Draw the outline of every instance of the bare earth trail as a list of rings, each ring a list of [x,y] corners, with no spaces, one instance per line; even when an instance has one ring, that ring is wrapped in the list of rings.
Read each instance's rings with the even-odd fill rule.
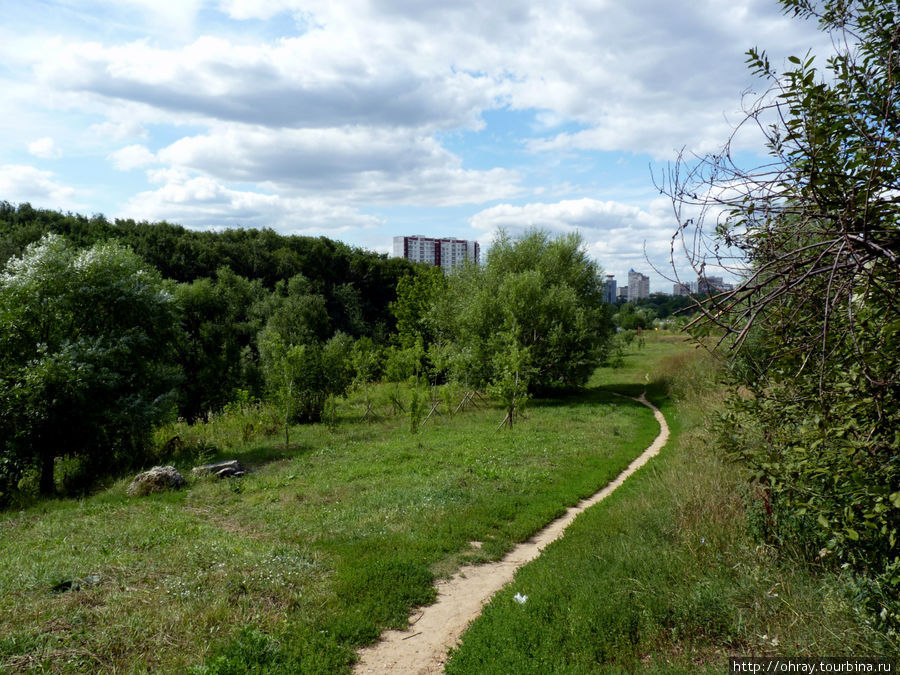
[[[612,481],[595,494],[583,500],[525,542],[517,546],[498,562],[464,566],[450,579],[438,582],[436,603],[418,610],[410,619],[410,627],[404,631],[385,631],[378,643],[359,651],[359,662],[353,671],[358,674],[377,673],[430,674],[442,672],[449,648],[455,646],[471,621],[478,617],[483,607],[495,593],[512,580],[517,569],[536,558],[547,545],[562,536],[563,532],[581,512],[603,500],[664,447],[669,435],[668,425],[661,412],[643,396],[635,400],[652,409],[660,428],[660,433],[649,447]]]

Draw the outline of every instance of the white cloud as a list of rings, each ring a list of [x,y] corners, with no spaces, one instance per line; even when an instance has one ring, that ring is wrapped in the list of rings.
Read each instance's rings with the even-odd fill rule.
[[[164,48],[149,40],[109,46],[96,43],[66,42],[48,46],[37,55],[36,72],[41,82],[50,88],[117,101],[139,103],[171,114],[276,127],[323,128],[353,125],[428,129],[480,128],[482,112],[506,104],[514,110],[536,110],[540,126],[529,147],[535,150],[593,149],[648,153],[666,158],[683,145],[698,152],[716,147],[727,137],[731,124],[725,117],[739,118],[738,97],[751,81],[744,65],[744,51],[753,44],[772,42],[784,52],[806,51],[813,28],[782,15],[776,6],[763,0],[703,0],[685,5],[646,0],[623,3],[577,1],[555,6],[528,2],[427,4],[401,0],[326,2],[223,0],[219,9],[238,19],[267,19],[286,9],[306,18],[299,35],[268,42],[247,43],[207,34],[179,47]],[[571,120],[587,127],[580,133],[552,133],[552,127]]]
[[[580,228],[597,257],[617,256],[635,266],[642,262],[644,239],[652,260],[662,256],[675,222],[666,210],[647,200],[626,204],[631,197],[609,186],[617,183],[647,197],[633,167],[613,168],[614,159],[672,158],[679,147],[696,152],[720,148],[740,114],[739,96],[752,81],[744,65],[744,50],[754,44],[774,46],[773,63],[782,54],[824,49],[812,26],[784,17],[772,0],[699,0],[693,3],[662,3],[657,0],[572,0],[566,3],[381,0],[190,0],[181,4],[145,0],[99,0],[70,12],[91,18],[98,31],[32,33],[34,21],[0,29],[0,53],[17,103],[0,102],[0,126],[23,149],[21,140],[50,134],[71,155],[106,157],[120,171],[144,167],[152,188],[134,196],[119,186],[115,201],[136,211],[125,216],[170,219],[191,224],[274,224],[280,227],[368,227],[380,222],[364,212],[375,207],[390,221],[389,207],[400,205],[433,208],[541,197],[549,203],[501,204],[472,215],[471,224],[485,233],[501,223],[514,230],[526,222],[561,230]],[[612,194],[613,201],[571,198]],[[427,222],[440,222],[446,214],[431,211]],[[49,186],[60,179],[47,173],[40,178]],[[458,222],[469,213],[460,211],[445,217]],[[622,154],[608,159],[583,150]],[[741,147],[759,147],[752,138]]]
[[[198,12],[203,4],[203,0],[179,0],[175,2],[168,2],[157,0],[112,0],[107,3],[113,7],[132,6],[148,17],[162,29],[190,30],[193,26]]]
[[[516,237],[532,227],[558,233],[576,231],[580,233],[589,252],[607,272],[615,274],[619,279],[626,278],[627,270],[633,268],[651,275],[655,288],[671,292],[671,286],[666,287],[664,278],[650,269],[654,267],[664,275],[671,276],[672,270],[670,252],[672,235],[676,228],[670,201],[658,198],[644,208],[614,201],[603,201],[585,198],[548,203],[531,203],[521,206],[502,204],[481,211],[469,219],[471,227],[486,233],[502,228]],[[684,268],[684,264],[677,255],[676,260],[680,274],[690,275]]]
[[[129,145],[111,153],[107,157],[119,171],[125,171],[149,165],[157,162],[157,158],[146,146],[140,145]]]
[[[59,182],[53,172],[44,171],[28,165],[9,165],[0,165],[0,195],[3,195],[3,199],[12,202],[29,202],[34,205],[52,208],[75,209],[82,209],[86,207],[78,201],[78,190]]]
[[[347,206],[317,198],[285,198],[278,195],[230,189],[204,177],[187,178],[181,175],[171,173],[164,177],[169,180],[159,189],[139,193],[131,198],[122,209],[130,217],[152,221],[167,220],[191,227],[218,227],[227,226],[270,227],[284,233],[334,234],[346,229],[372,227],[381,223],[378,219]]]
[[[355,124],[441,128],[478,127],[480,110],[491,104],[490,79],[453,70],[452,63],[422,64],[398,44],[364,44],[353,34],[335,35],[319,30],[269,44],[240,45],[220,37],[205,36],[179,49],[161,49],[145,40],[109,47],[96,43],[51,44],[35,69],[41,82],[57,90],[86,93],[106,99],[142,103],[171,113],[273,126],[328,127]]]
[[[299,10],[301,3],[284,0],[222,0],[219,4],[221,10],[232,18],[240,20],[255,19],[268,19],[284,11]]]
[[[460,158],[447,151],[433,137],[402,129],[375,129],[364,127],[290,130],[241,125],[221,125],[206,135],[183,138],[158,152],[158,159],[178,169],[203,173],[221,181],[248,182],[270,185],[281,191],[339,195],[347,201],[440,206],[475,203],[512,197],[518,193],[520,176],[516,171],[498,168],[483,171],[462,169]]]
[[[484,230],[492,230],[503,227],[509,230],[517,230],[537,227],[558,230],[591,230],[606,231],[610,229],[635,226],[650,227],[659,225],[661,217],[659,213],[652,214],[638,207],[613,201],[602,201],[585,198],[576,200],[565,200],[554,203],[532,203],[521,206],[503,204],[482,211],[474,215],[469,221],[474,228]]]
[[[88,127],[87,133],[92,136],[100,139],[112,141],[120,141],[131,138],[145,138],[149,135],[145,127],[135,120],[125,120],[123,121],[108,121],[101,123],[94,124]]]
[[[55,143],[53,139],[49,137],[43,137],[33,141],[28,144],[28,152],[35,157],[46,159],[55,159],[62,157],[62,151]]]

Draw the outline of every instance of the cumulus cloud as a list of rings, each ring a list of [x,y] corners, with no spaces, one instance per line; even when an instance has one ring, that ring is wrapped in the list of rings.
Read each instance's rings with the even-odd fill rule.
[[[140,145],[129,145],[111,153],[107,157],[119,171],[125,171],[149,165],[157,162],[157,158],[146,146]]]
[[[74,188],[60,183],[53,172],[44,171],[28,165],[9,165],[0,165],[0,192],[5,200],[12,202],[29,202],[35,205],[53,208],[79,209],[84,208],[84,204],[78,201],[78,192]]]
[[[171,113],[275,127],[324,128],[357,125],[434,129],[479,128],[483,111],[500,107],[537,111],[542,122],[574,121],[586,127],[583,132],[537,136],[528,147],[537,151],[577,149],[621,150],[669,157],[675,147],[709,151],[725,138],[739,113],[738,99],[750,80],[744,65],[744,50],[758,42],[772,41],[788,52],[806,50],[813,30],[787,18],[765,0],[707,0],[683,5],[644,0],[625,3],[575,1],[561,6],[530,3],[411,3],[406,0],[327,2],[224,0],[218,7],[235,19],[266,19],[286,10],[304,18],[299,35],[268,42],[248,43],[207,35],[183,46],[164,48],[149,40],[109,46],[97,43],[63,42],[44,49],[35,69],[41,82],[54,89],[141,104]]]
[[[637,0],[627,3],[569,3],[562,10],[548,6],[535,10],[534,27],[517,48],[494,57],[516,76],[503,82],[510,105],[517,109],[544,109],[585,126],[584,132],[556,134],[531,141],[532,150],[606,150],[647,153],[657,157],[670,158],[674,150],[685,146],[700,153],[718,148],[741,117],[740,96],[752,81],[744,65],[744,51],[758,42],[771,41],[789,51],[805,51],[811,31],[779,14],[778,8],[755,0],[728,2],[713,0],[687,4],[660,3],[653,0]]]
[[[648,200],[627,204],[628,197],[603,183],[618,179],[587,150],[670,159],[680,147],[698,153],[720,147],[741,115],[739,98],[750,82],[742,52],[753,44],[776,45],[783,53],[825,51],[810,26],[785,18],[770,0],[700,0],[693,2],[582,0],[552,4],[520,0],[498,3],[469,0],[439,3],[404,0],[190,0],[178,6],[146,0],[99,0],[109,13],[94,17],[109,26],[129,12],[147,22],[146,39],[134,40],[139,22],[131,15],[123,30],[109,28],[88,39],[71,35],[45,40],[26,35],[14,43],[0,40],[0,56],[24,70],[47,111],[76,111],[96,122],[77,138],[103,147],[95,152],[121,171],[144,168],[153,188],[118,201],[139,217],[171,219],[195,225],[260,224],[280,227],[368,227],[378,223],[365,209],[407,205],[432,208],[503,203],[476,213],[469,223],[481,232],[532,224],[558,230],[579,229],[598,258],[616,255],[637,266],[646,250],[655,261],[664,253],[673,225],[667,210]],[[612,195],[615,201],[570,198],[586,194]],[[548,203],[511,203],[540,196]],[[68,150],[76,145],[54,131]],[[431,212],[428,221],[437,223],[444,215]],[[21,139],[46,134],[49,126]],[[634,186],[633,173],[621,182]]]
[[[53,139],[49,137],[42,137],[28,144],[28,152],[35,157],[46,159],[55,159],[62,156],[62,151],[55,143]]]
[[[515,237],[532,228],[541,228],[555,233],[576,232],[581,234],[588,252],[609,272],[622,279],[631,267],[649,274],[653,266],[667,276],[671,275],[672,268],[670,256],[671,238],[677,227],[669,201],[665,199],[652,200],[645,208],[614,201],[603,201],[586,198],[548,203],[531,203],[521,206],[502,204],[481,211],[470,218],[469,222],[472,227],[485,233],[479,239],[487,239],[486,233],[502,228]],[[662,276],[652,272],[651,276],[657,289],[669,291]],[[681,273],[691,277],[680,257],[676,261]]]
[[[36,68],[40,80],[55,89],[87,93],[105,98],[140,103],[167,111],[253,124],[318,128],[356,124],[448,128],[479,125],[478,113],[491,102],[488,78],[454,70],[449,62],[433,69],[421,68],[414,55],[405,54],[400,45],[361,44],[356,38],[320,30],[295,38],[287,38],[271,44],[237,44],[220,37],[205,36],[179,49],[163,49],[144,41],[108,47],[97,43],[60,44]]]
[[[219,4],[220,9],[231,17],[238,20],[257,19],[268,19],[284,11],[298,11],[302,7],[301,3],[294,0],[222,0]]]
[[[96,138],[112,141],[120,141],[131,138],[144,138],[148,136],[147,129],[141,124],[135,120],[128,120],[124,121],[108,121],[91,125],[88,128],[87,133]]]
[[[270,227],[286,234],[295,233],[334,234],[346,229],[372,227],[381,223],[378,219],[347,206],[317,198],[286,198],[276,194],[230,189],[206,177],[189,178],[175,171],[155,175],[166,182],[160,188],[135,194],[125,205],[124,210],[130,217],[152,221],[169,220],[191,227]]]
[[[343,199],[354,202],[391,203],[438,206],[477,203],[514,196],[519,192],[517,171],[497,168],[484,171],[462,169],[460,158],[447,151],[432,137],[404,129],[375,129],[364,127],[332,129],[272,129],[242,125],[224,125],[204,135],[183,138],[156,153],[159,160],[175,168],[202,173],[223,181],[254,182],[270,185],[284,191],[339,195]]]

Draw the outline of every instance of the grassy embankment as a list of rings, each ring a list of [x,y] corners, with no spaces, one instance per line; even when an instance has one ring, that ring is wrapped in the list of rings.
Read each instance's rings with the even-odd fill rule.
[[[443,417],[410,434],[408,416],[388,416],[390,387],[371,388],[381,420],[361,423],[362,394],[342,406],[334,429],[320,424],[293,428],[291,448],[283,448],[283,435],[253,407],[219,416],[204,425],[172,427],[159,438],[178,432],[185,443],[175,464],[186,470],[200,459],[238,458],[252,465],[253,473],[237,480],[193,480],[185,490],[142,498],[127,498],[124,478],[87,498],[44,501],[0,514],[0,670],[181,672],[199,665],[202,672],[242,672],[254,666],[281,672],[339,672],[353,661],[355,647],[373,641],[383,628],[404,626],[411,607],[432,600],[434,579],[464,562],[495,559],[621,471],[655,436],[659,428],[646,408],[597,388],[562,399],[534,402],[513,432],[495,430],[504,413],[486,405],[453,415],[442,405]],[[684,348],[675,342],[650,343],[640,357],[643,368],[649,362]]]
[[[742,468],[725,460],[710,425],[722,403],[723,389],[716,383],[714,363],[702,353],[683,352],[667,359],[659,370],[651,373],[650,398],[662,407],[674,435],[659,457],[654,459],[608,499],[579,517],[562,538],[547,548],[540,558],[520,570],[514,582],[497,595],[470,629],[447,666],[449,673],[726,672],[729,655],[849,656],[898,656],[898,647],[872,631],[854,608],[847,580],[834,570],[814,569],[753,539],[741,496],[747,477]],[[592,384],[621,391],[628,380],[635,390],[642,389],[648,368],[642,355],[630,354],[623,369],[598,371]],[[512,599],[517,592],[529,597],[522,606]]]

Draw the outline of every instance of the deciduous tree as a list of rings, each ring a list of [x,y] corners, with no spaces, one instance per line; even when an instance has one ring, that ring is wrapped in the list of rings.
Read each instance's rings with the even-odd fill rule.
[[[151,426],[172,409],[177,372],[171,365],[178,322],[174,299],[164,288],[161,278],[131,251],[114,244],[99,244],[80,252],[52,234],[27,249],[21,257],[10,259],[0,277],[0,486],[8,492],[18,476],[31,465],[40,471],[40,492],[54,491],[54,459],[65,454],[85,459],[95,475],[115,464],[138,459]]]
[[[697,306],[703,314],[695,329],[720,335],[720,345],[737,353],[733,368],[754,395],[737,406],[727,432],[740,455],[756,469],[767,504],[769,534],[775,541],[797,543],[816,556],[821,548],[868,580],[863,592],[879,621],[900,629],[900,541],[900,221],[900,9],[894,0],[780,0],[786,13],[815,21],[831,37],[836,50],[822,69],[810,54],[789,59],[786,71],[780,73],[762,50],[749,51],[749,65],[771,88],[749,108],[746,124],[757,124],[768,140],[771,162],[748,171],[735,163],[729,147],[699,163],[678,165],[668,186],[681,224],[673,243],[687,251],[698,274],[713,265],[733,267],[744,279],[733,291],[717,294]]]

